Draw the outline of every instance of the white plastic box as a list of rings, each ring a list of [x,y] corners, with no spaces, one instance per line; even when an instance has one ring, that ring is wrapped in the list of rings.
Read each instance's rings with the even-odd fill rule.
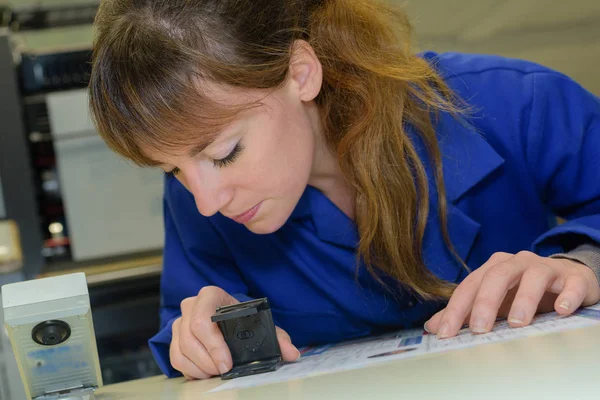
[[[2,286],[2,300],[5,324],[27,395],[31,399],[53,399],[67,391],[92,393],[102,382],[87,285],[84,272],[10,284]]]

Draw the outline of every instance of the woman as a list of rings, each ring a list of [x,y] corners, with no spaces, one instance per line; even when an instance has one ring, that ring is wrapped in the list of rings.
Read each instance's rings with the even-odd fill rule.
[[[567,77],[533,63],[488,56],[410,52],[410,26],[405,15],[373,0],[162,0],[104,0],[99,9],[90,89],[91,108],[98,130],[112,149],[139,165],[159,167],[166,172],[164,210],[166,234],[162,283],[161,330],[149,343],[165,375],[204,379],[231,369],[231,356],[217,327],[209,319],[217,307],[260,297],[269,297],[285,361],[300,356],[295,346],[342,340],[403,327],[423,326],[440,337],[454,336],[465,322],[474,333],[489,332],[497,316],[507,316],[512,327],[528,325],[536,312],[553,310],[565,315],[600,300],[597,272],[600,235],[600,186],[597,151],[600,146],[600,101]],[[568,222],[555,227],[556,215]]]

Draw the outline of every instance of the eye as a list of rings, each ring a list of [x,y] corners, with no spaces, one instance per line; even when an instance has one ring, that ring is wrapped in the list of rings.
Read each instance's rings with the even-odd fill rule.
[[[221,159],[217,159],[213,160],[215,167],[221,168],[226,166],[234,162],[243,150],[243,145],[239,141],[235,146],[233,150],[225,157]]]

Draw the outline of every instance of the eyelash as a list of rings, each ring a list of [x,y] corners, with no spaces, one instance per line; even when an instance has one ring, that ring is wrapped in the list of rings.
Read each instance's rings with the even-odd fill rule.
[[[237,158],[240,154],[244,148],[242,144],[239,141],[235,146],[233,150],[225,157],[217,160],[213,160],[214,167],[220,168],[224,167],[236,161]],[[165,173],[169,176],[175,176],[180,172],[179,168],[175,167],[174,169]]]
[[[224,167],[236,161],[236,160],[244,148],[240,141],[235,146],[233,150],[225,157],[221,159],[217,160],[213,160],[215,167],[220,168]]]

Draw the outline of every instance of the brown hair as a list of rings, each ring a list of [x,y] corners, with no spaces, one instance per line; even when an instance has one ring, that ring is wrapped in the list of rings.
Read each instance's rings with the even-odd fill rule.
[[[205,80],[235,87],[274,89],[286,82],[293,42],[304,39],[312,46],[323,67],[323,86],[317,100],[327,143],[336,151],[342,171],[356,194],[356,222],[359,233],[358,257],[377,278],[376,267],[425,299],[448,298],[455,286],[436,277],[424,266],[421,249],[429,212],[428,181],[424,167],[405,129],[408,124],[416,129],[433,163],[441,225],[445,243],[458,259],[447,233],[447,215],[440,153],[432,120],[438,112],[460,113],[456,100],[443,80],[426,61],[413,54],[410,45],[412,32],[407,16],[401,11],[373,0],[103,0],[97,15],[92,74],[90,84],[92,114],[99,132],[112,149],[140,165],[154,164],[141,150],[143,145],[162,150],[190,144],[191,128],[204,130],[197,138],[212,134],[252,104],[233,108],[214,103],[199,83]]]

